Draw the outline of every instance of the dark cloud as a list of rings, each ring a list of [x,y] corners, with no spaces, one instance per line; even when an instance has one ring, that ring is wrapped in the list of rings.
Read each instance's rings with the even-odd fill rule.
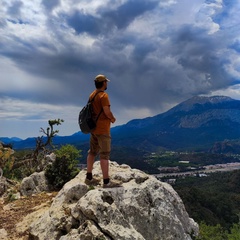
[[[101,19],[99,19],[91,15],[87,14],[86,14],[83,12],[75,11],[75,13],[67,18],[67,22],[69,25],[70,26],[75,29],[75,31],[79,34],[85,32],[86,32],[93,35],[97,35],[101,33],[103,28],[101,23]]]
[[[57,6],[60,4],[60,0],[42,0],[42,3],[46,9],[47,10],[51,11]]]
[[[132,0],[125,2],[125,3],[115,10],[111,11],[109,11],[105,9],[99,10],[99,14],[101,14],[103,20],[107,19],[109,23],[112,23],[119,29],[125,28],[133,21],[138,17],[144,14],[145,12],[153,10],[158,4],[158,1],[140,0]]]
[[[32,88],[20,91],[16,89],[0,90],[1,94],[20,99],[49,104],[79,106],[85,104],[89,94],[94,88],[93,78],[100,73],[106,74],[111,80],[108,90],[112,105],[119,115],[127,109],[147,109],[155,114],[163,110],[165,106],[177,103],[197,94],[206,94],[219,89],[223,89],[238,83],[238,77],[239,67],[236,60],[239,53],[239,28],[226,28],[235,24],[238,19],[238,14],[233,12],[236,7],[236,1],[224,1],[223,9],[219,6],[217,11],[210,11],[216,1],[205,1],[205,5],[195,15],[203,15],[192,17],[186,6],[182,6],[180,1],[173,4],[173,1],[146,1],[134,0],[126,1],[117,7],[103,5],[93,10],[89,11],[78,5],[73,3],[70,11],[62,8],[64,1],[43,1],[38,8],[31,11],[37,14],[42,11],[42,6],[45,7],[44,15],[34,19],[34,15],[26,21],[18,21],[22,18],[6,18],[0,21],[4,27],[0,41],[0,55],[14,62],[15,66],[32,77]],[[23,14],[24,7],[19,0],[10,4],[7,12],[16,15]],[[178,4],[178,9],[186,11],[185,21],[177,16],[177,12],[173,7]],[[23,35],[23,28],[32,30]],[[13,32],[14,27],[20,32]],[[8,29],[8,25],[12,25],[12,29]],[[23,76],[19,81],[24,82]]]
[[[19,17],[21,14],[21,7],[23,6],[23,2],[21,1],[15,0],[17,1],[14,1],[8,9],[8,14],[12,17]]]
[[[225,87],[232,83],[234,80],[229,74],[224,67],[228,60],[223,58],[219,58],[219,52],[225,44],[225,38],[218,34],[209,35],[206,30],[190,27],[192,26],[185,26],[174,33],[176,34],[172,38],[172,43],[171,41],[173,47],[171,52],[177,59],[180,66],[188,73],[190,73],[191,79],[193,83],[198,81],[201,74],[208,76],[206,80],[208,81],[208,88],[206,84],[205,86],[206,87],[205,91],[214,90]]]
[[[85,32],[94,36],[100,34],[105,35],[115,29],[121,29],[125,28],[139,16],[150,10],[154,9],[157,5],[157,1],[135,0],[130,0],[125,3],[117,8],[118,9],[109,10],[106,8],[100,8],[97,12],[98,16],[94,16],[89,14],[87,14],[82,11],[75,11],[74,14],[67,17],[67,23],[79,34]]]

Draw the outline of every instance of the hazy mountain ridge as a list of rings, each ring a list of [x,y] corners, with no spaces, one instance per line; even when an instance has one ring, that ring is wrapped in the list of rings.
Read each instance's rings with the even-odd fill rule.
[[[113,145],[118,146],[130,146],[131,148],[144,149],[149,149],[153,150],[160,147],[167,150],[179,150],[198,149],[209,150],[216,142],[220,142],[226,140],[233,140],[240,139],[240,101],[229,97],[221,96],[206,97],[200,96],[195,96],[177,105],[164,113],[142,119],[135,119],[130,121],[126,124],[111,128]],[[54,144],[63,144],[68,143],[78,145],[85,144],[88,142],[89,136],[78,132],[71,136],[59,137],[59,136],[54,139]],[[34,140],[28,139],[20,142],[14,142],[14,147],[21,148],[28,146]],[[34,147],[33,142],[30,146]]]
[[[176,110],[178,111],[182,110],[183,111],[188,111],[199,105],[204,106],[206,103],[208,106],[213,105],[211,106],[216,106],[216,104],[220,104],[227,103],[234,101],[236,101],[229,97],[223,96],[214,96],[210,97],[200,96],[195,96],[183,102],[168,111]]]
[[[180,121],[179,126],[183,128],[181,122],[185,122],[188,116],[192,116],[190,118],[191,120],[195,119],[195,120],[199,118],[200,123],[202,118],[208,118],[213,116],[218,119],[222,119],[227,116],[234,121],[240,122],[240,100],[234,100],[229,97],[221,96],[205,97],[199,96],[195,96],[177,105],[164,113],[157,115],[153,117],[148,117],[144,119],[136,119],[132,120],[125,125],[128,127],[132,127],[139,128],[147,126],[147,127],[151,124],[161,124],[161,120],[162,121],[170,116],[174,116],[173,120],[175,119]],[[178,126],[174,120],[175,124],[171,126]],[[204,115],[208,115],[208,117],[204,117]],[[187,125],[184,127],[189,128]]]
[[[151,145],[154,147],[161,146],[167,149],[192,148],[209,147],[217,141],[222,141],[226,139],[235,139],[240,137],[240,101],[232,99],[228,97],[222,96],[206,97],[198,96],[187,100],[181,103],[164,113],[151,117],[143,119],[133,120],[124,125],[116,138],[118,138],[122,135],[127,132],[129,137],[126,141],[128,144],[135,145],[139,144],[143,147]],[[132,137],[135,141],[130,141]]]
[[[7,138],[9,137],[0,137],[0,142],[3,142],[5,144],[9,144],[10,143],[22,141],[22,139],[17,137]]]

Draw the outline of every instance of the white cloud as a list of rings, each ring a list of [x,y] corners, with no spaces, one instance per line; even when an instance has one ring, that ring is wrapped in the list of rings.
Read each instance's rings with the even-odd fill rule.
[[[62,123],[62,126],[58,127],[60,130],[59,135],[70,135],[75,132],[79,131],[78,120],[78,114],[81,107],[67,106],[69,105],[63,106],[53,105],[49,104],[35,103],[27,101],[19,101],[18,99],[2,98],[0,101],[0,121],[2,126],[9,126],[7,127],[2,127],[0,132],[0,136],[16,136],[26,138],[27,136],[36,137],[39,135],[38,132],[41,127],[46,128],[48,125],[48,120],[53,119],[57,119],[59,118],[64,120],[64,123]],[[31,133],[31,135],[25,135]]]
[[[151,110],[146,108],[126,108],[121,110],[121,114],[119,115],[117,111],[116,112],[117,119],[116,124],[119,125],[120,125],[129,121],[133,119],[141,119],[147,117],[154,115],[153,114]],[[114,111],[114,106],[113,109]]]
[[[220,95],[223,96],[228,96],[234,99],[239,100],[240,100],[240,84],[238,84],[234,86],[231,86],[225,89],[221,89],[216,91],[211,92],[210,96]]]
[[[196,26],[198,26],[207,29],[209,34],[213,34],[220,30],[220,25],[214,21],[214,17],[217,16],[215,15],[221,12],[223,8],[223,5],[222,0],[214,0],[216,1],[211,1],[203,4],[197,15],[196,21],[197,19]]]
[[[114,112],[118,120],[116,124],[121,124],[134,118],[143,118],[163,111],[177,103],[194,95],[222,91],[228,94],[238,95],[238,90],[231,90],[239,79],[239,27],[240,21],[239,16],[240,3],[235,1],[225,2],[218,0],[197,0],[193,1],[185,0],[167,0],[163,1],[151,0],[118,0],[114,1],[88,0],[80,1],[68,0],[40,1],[0,0],[0,63],[1,73],[0,98],[3,104],[8,107],[1,112],[0,124],[7,126],[7,121],[15,121],[15,125],[23,126],[22,118],[29,123],[44,121],[50,117],[67,119],[62,130],[71,133],[78,130],[76,121],[80,106],[84,104],[89,94],[94,89],[93,78],[99,73],[105,73],[112,81],[108,89]]]

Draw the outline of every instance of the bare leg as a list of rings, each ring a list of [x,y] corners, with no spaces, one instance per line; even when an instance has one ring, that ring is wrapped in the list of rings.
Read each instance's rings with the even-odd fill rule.
[[[109,160],[104,159],[100,159],[100,163],[102,171],[103,177],[103,179],[108,179],[109,177]]]
[[[87,157],[87,171],[88,173],[92,173],[94,161],[95,161],[95,156],[89,153]]]

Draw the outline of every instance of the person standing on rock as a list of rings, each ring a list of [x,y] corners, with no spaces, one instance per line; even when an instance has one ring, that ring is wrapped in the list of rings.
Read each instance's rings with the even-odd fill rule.
[[[99,184],[99,180],[94,178],[92,172],[95,159],[98,154],[100,155],[100,164],[102,172],[103,178],[103,187],[117,187],[120,185],[116,181],[110,180],[109,173],[109,160],[111,148],[111,142],[110,129],[111,123],[115,123],[116,119],[111,111],[110,106],[110,101],[108,95],[105,91],[110,80],[106,78],[106,76],[101,74],[96,76],[95,81],[94,79],[96,89],[90,94],[90,100],[95,96],[93,103],[93,111],[98,117],[96,128],[91,132],[90,141],[90,148],[88,152],[87,161],[87,172],[86,176],[85,183],[89,185],[95,185]]]

